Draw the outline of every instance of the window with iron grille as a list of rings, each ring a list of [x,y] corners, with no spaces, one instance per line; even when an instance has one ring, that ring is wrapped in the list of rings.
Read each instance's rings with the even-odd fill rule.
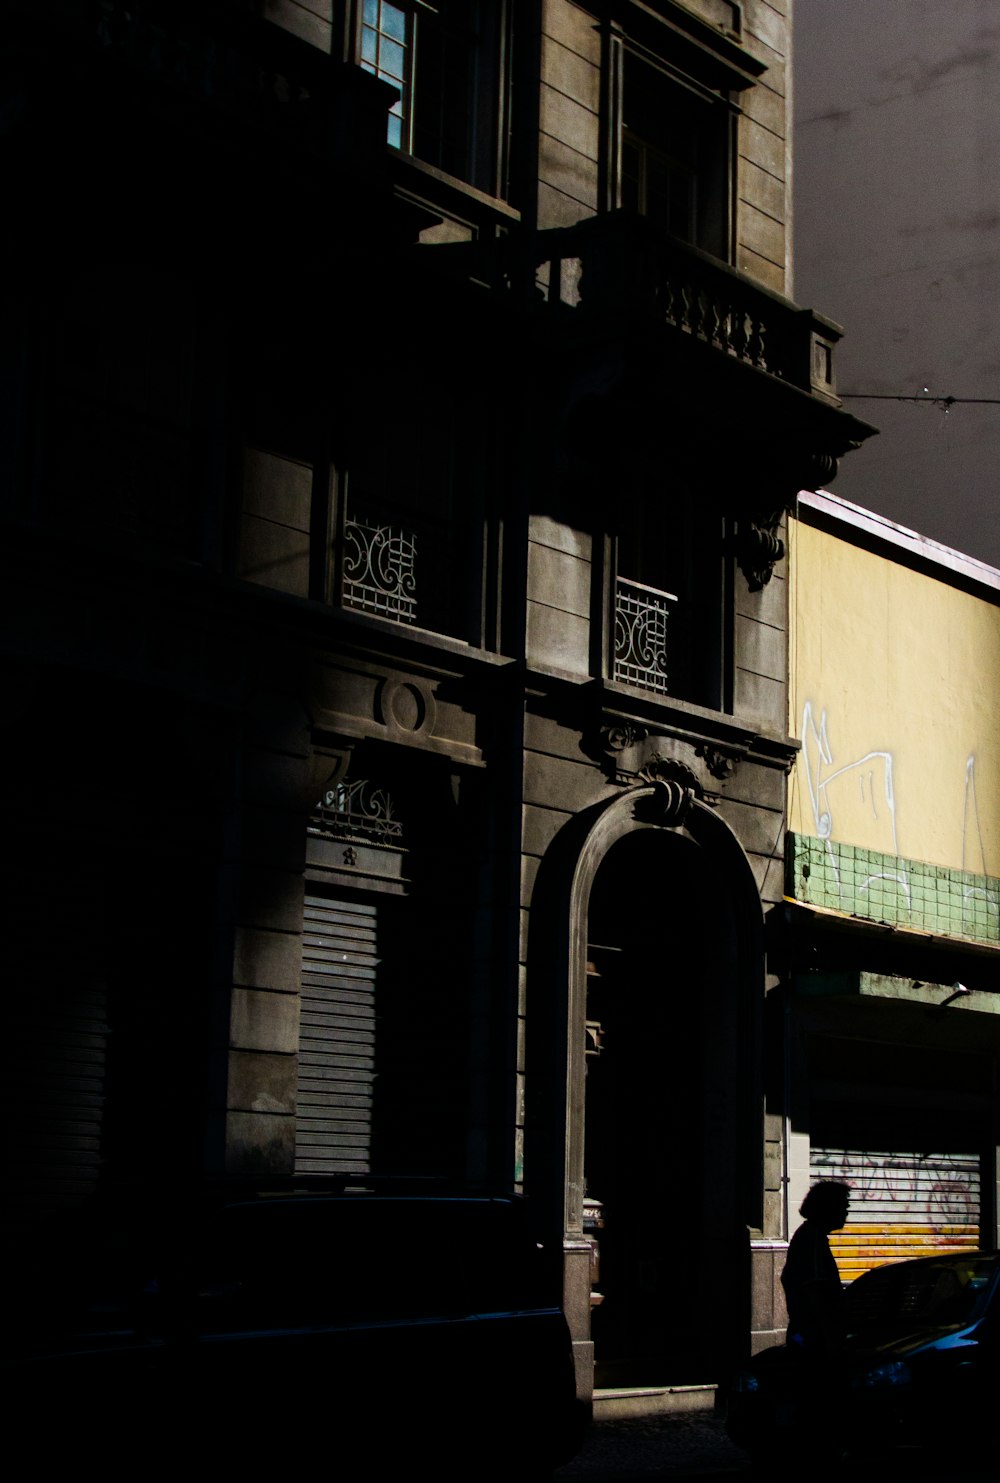
[[[611,541],[610,602],[607,673],[615,681],[661,695],[675,696],[714,708],[722,708],[724,687],[722,629],[723,566],[722,516],[683,480],[677,480],[675,487],[663,489],[662,473],[638,457],[621,474],[631,497],[621,499]]]
[[[619,575],[615,584],[613,677],[617,680],[664,694],[670,693],[670,613],[677,600],[676,595],[629,580]]]
[[[481,644],[484,638],[483,596],[487,553],[483,508],[489,464],[471,456],[471,443],[484,434],[468,401],[433,377],[416,384],[398,372],[395,403],[366,385],[336,428],[334,447],[321,453],[308,419],[302,427],[285,389],[247,405],[239,536],[233,562],[237,575],[256,585]],[[272,385],[263,371],[253,378],[267,389]]]
[[[482,550],[475,551],[470,518],[472,489],[466,484],[460,500],[456,476],[458,465],[468,481],[469,468],[460,455],[461,432],[457,411],[441,387],[411,388],[405,406],[395,410],[391,430],[381,423],[373,406],[373,420],[360,421],[345,454],[339,492],[338,520],[333,547],[334,568],[333,599],[346,608],[405,624],[478,641],[477,616],[482,570]]]

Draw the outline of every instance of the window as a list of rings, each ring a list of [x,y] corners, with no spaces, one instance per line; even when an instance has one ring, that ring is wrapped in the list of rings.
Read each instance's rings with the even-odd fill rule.
[[[732,125],[729,107],[720,97],[671,75],[634,51],[626,51],[624,67],[621,170],[621,205],[643,214],[674,235],[722,259],[730,258],[730,140]]]
[[[481,633],[482,526],[476,539],[476,494],[464,448],[461,411],[445,387],[430,382],[421,388],[410,386],[406,404],[395,409],[389,421],[376,398],[367,414],[358,415],[342,457],[334,548],[333,599],[349,609],[479,642]]]
[[[364,0],[361,27],[361,66],[398,89],[401,97],[391,107],[388,123],[388,142],[396,147],[409,150],[410,144],[413,43],[413,16],[401,7],[383,0]]]
[[[324,448],[320,432],[323,415],[301,382],[275,356],[273,370],[254,362],[244,409],[243,477],[233,564],[237,576],[256,585],[480,644],[484,634],[484,588],[488,550],[485,507],[489,468],[473,456],[474,440],[485,433],[478,408],[472,405],[475,387],[465,396],[426,374],[423,386],[414,384],[412,363],[396,364],[394,385],[401,403],[394,406],[385,385],[366,381],[364,395],[349,404],[332,432],[333,448]]]
[[[675,696],[720,709],[723,690],[721,612],[722,572],[722,521],[684,482],[665,490],[652,470],[636,480],[635,498],[623,500],[614,540],[611,585],[612,632],[609,637],[608,673],[616,681],[659,694]]]
[[[452,497],[452,447],[445,428],[399,415],[391,440],[374,435],[359,445],[342,482],[340,546],[340,599],[343,606],[440,631],[451,631],[455,619],[450,608],[456,574],[452,549],[456,517]]]
[[[396,88],[401,95],[388,114],[388,143],[492,195],[500,194],[498,147],[505,6],[492,0],[439,0],[433,5],[416,0],[397,5],[386,0],[362,0],[358,36],[358,58],[362,67]]]

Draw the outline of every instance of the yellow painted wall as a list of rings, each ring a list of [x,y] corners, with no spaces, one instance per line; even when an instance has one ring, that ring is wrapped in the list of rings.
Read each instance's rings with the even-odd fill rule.
[[[804,743],[791,782],[789,827],[795,832],[990,876],[1000,876],[1000,607],[797,521],[789,522],[791,630],[790,731]]]

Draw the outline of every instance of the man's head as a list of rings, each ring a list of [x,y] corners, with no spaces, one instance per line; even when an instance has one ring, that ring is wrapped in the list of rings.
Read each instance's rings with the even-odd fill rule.
[[[851,1191],[849,1185],[832,1180],[819,1182],[810,1189],[800,1208],[803,1217],[828,1232],[838,1229],[845,1224],[849,1208]]]

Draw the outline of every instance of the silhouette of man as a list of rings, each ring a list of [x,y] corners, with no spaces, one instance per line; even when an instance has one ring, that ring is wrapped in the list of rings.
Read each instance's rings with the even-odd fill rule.
[[[805,1220],[792,1237],[781,1279],[785,1293],[788,1316],[787,1344],[812,1362],[823,1364],[839,1357],[844,1341],[843,1291],[840,1277],[829,1243],[829,1234],[846,1223],[851,1191],[847,1185],[833,1181],[822,1181],[811,1188],[799,1210]]]

